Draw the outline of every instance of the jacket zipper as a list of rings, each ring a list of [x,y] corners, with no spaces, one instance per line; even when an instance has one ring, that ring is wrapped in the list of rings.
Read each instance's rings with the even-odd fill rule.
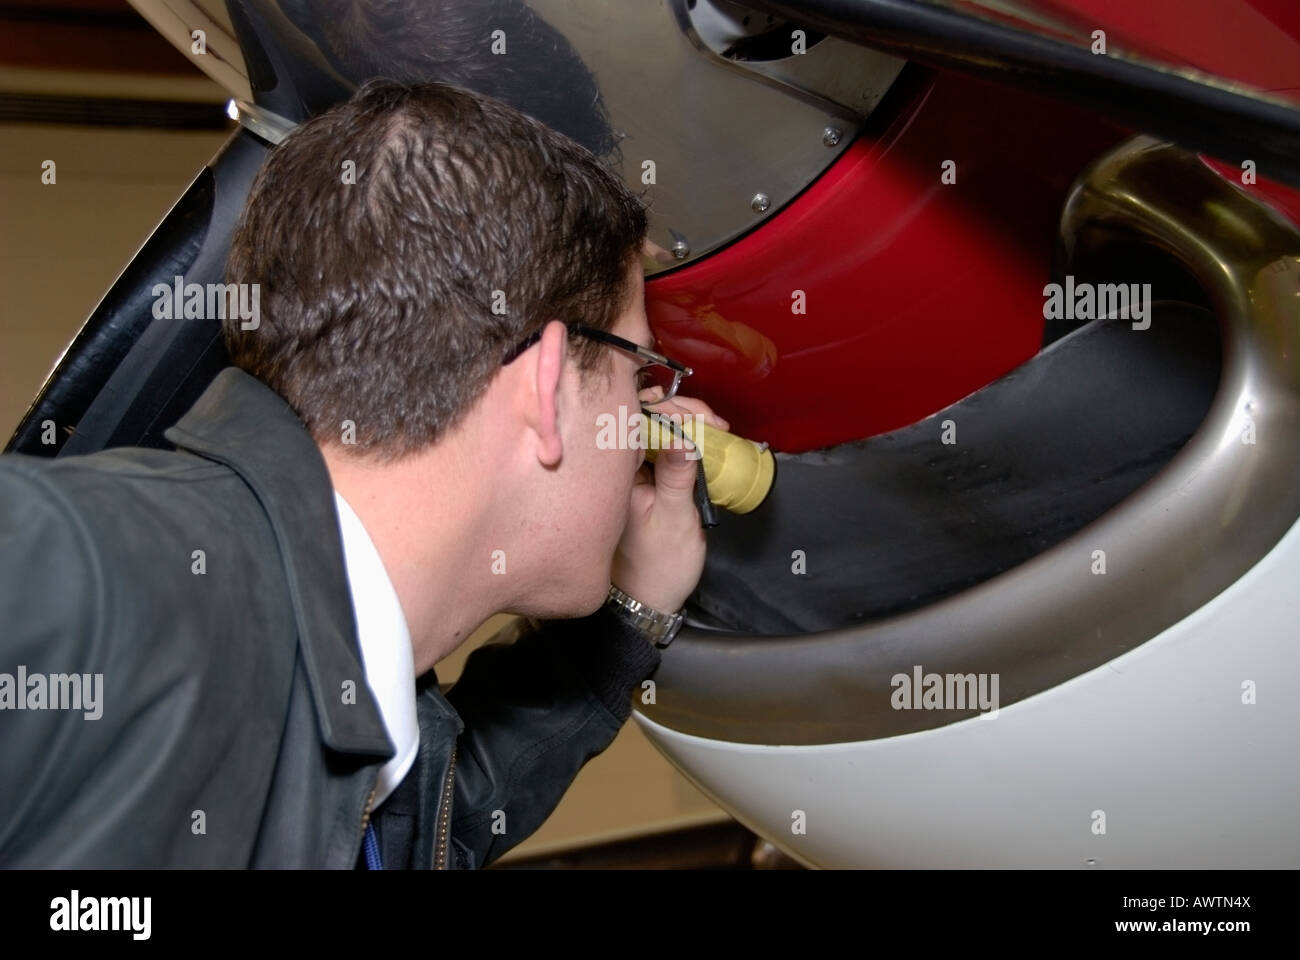
[[[444,782],[437,832],[435,862],[434,869],[447,870],[446,864],[448,839],[448,829],[450,817],[454,779],[455,766],[457,758],[458,744],[454,742],[447,775]]]
[[[377,792],[377,779],[375,784],[372,788],[367,798],[364,808],[360,828],[360,835],[358,849],[359,851],[364,845],[364,840],[365,832],[370,820],[374,798]]]

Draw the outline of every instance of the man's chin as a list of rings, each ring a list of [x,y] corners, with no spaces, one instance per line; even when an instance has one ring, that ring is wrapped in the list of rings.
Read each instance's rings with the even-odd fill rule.
[[[569,618],[585,617],[595,613],[603,604],[608,596],[609,583],[606,581],[596,585],[589,591],[580,604],[576,608],[576,612]]]
[[[528,610],[513,611],[520,614],[542,620],[576,619],[588,616],[600,609],[608,595],[609,584],[607,580],[586,588],[579,594],[575,591],[569,591],[565,597],[555,597],[553,602],[535,604]]]

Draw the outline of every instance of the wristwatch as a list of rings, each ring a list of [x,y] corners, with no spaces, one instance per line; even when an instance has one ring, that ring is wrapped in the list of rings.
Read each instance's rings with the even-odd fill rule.
[[[616,587],[611,583],[607,597],[606,604],[624,623],[648,635],[656,647],[662,649],[668,646],[680,630],[684,622],[684,610],[674,613],[665,613],[652,608],[636,600]]]

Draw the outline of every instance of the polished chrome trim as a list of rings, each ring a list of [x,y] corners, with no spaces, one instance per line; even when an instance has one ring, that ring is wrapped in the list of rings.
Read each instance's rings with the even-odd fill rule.
[[[1201,427],[1163,469],[1122,503],[1050,550],[979,585],[926,607],[860,627],[802,636],[747,636],[684,628],[656,674],[657,702],[637,708],[650,719],[675,730],[710,739],[753,744],[819,744],[879,739],[937,727],[978,715],[974,710],[893,710],[890,678],[920,665],[927,674],[999,674],[999,705],[1004,707],[1107,663],[1196,611],[1255,565],[1296,522],[1300,507],[1300,233],[1263,205],[1210,170],[1196,155],[1142,136],[1123,144],[1086,170],[1070,194],[1060,226],[1066,251],[1119,234],[1134,235],[1178,258],[1201,282],[1214,305],[1223,333],[1223,367],[1218,393]],[[1107,551],[1107,574],[1091,574],[1093,550]],[[1257,443],[1241,442],[1248,419],[1253,421]]]
[[[281,143],[298,125],[294,122],[273,112],[246,101],[234,101],[236,112],[235,119],[243,126],[255,134],[273,145]]]

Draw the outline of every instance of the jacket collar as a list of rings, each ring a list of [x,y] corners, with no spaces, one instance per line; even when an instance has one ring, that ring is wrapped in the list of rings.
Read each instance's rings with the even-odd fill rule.
[[[240,368],[228,367],[221,371],[187,413],[163,435],[177,446],[230,467],[251,488],[269,520],[278,543],[298,631],[299,647],[307,671],[323,742],[333,750],[389,758],[394,752],[365,676],[350,595],[332,483],[323,456],[295,412],[280,395]],[[355,702],[348,702],[348,690],[355,692]]]

